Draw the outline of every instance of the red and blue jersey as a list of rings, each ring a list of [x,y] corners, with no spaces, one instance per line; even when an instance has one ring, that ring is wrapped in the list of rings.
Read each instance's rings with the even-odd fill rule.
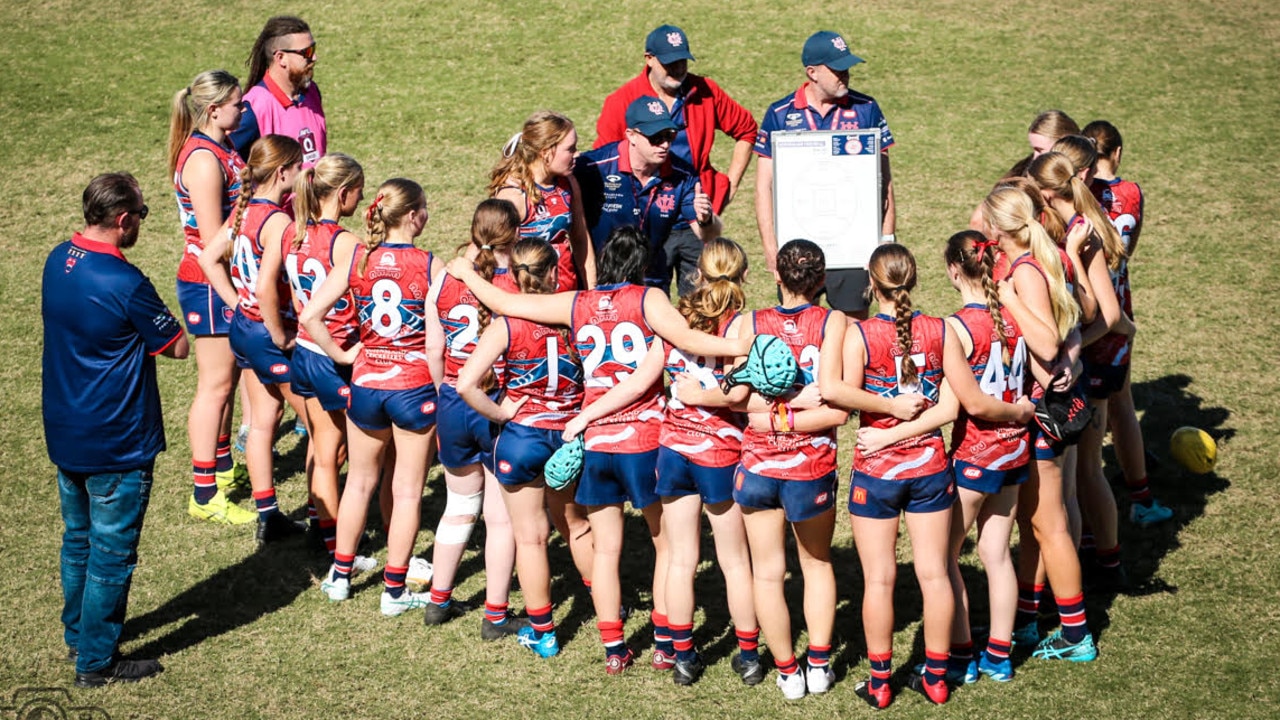
[[[314,82],[309,83],[303,93],[292,97],[275,83],[270,75],[244,93],[246,108],[242,115],[240,127],[230,135],[238,153],[246,157],[254,141],[267,134],[277,134],[296,139],[303,148],[303,168],[312,166],[326,153],[327,137],[327,125],[320,91]]]
[[[845,97],[840,99],[825,115],[821,114],[809,104],[806,94],[807,82],[794,93],[772,104],[765,112],[755,140],[754,151],[759,157],[772,158],[771,133],[778,131],[856,130],[879,129],[881,151],[894,145],[894,139],[881,109],[875,99],[850,89]]]
[[[561,329],[518,318],[504,317],[508,333],[508,348],[504,355],[505,371],[503,378],[506,397],[511,400],[527,398],[510,422],[525,426],[562,431],[569,419],[580,412],[583,398],[583,377],[582,368]]]
[[[295,249],[293,245],[296,225],[290,224],[282,235],[282,258],[294,299],[295,309],[298,313],[309,303],[313,292],[319,288],[333,268],[333,245],[338,235],[345,231],[335,220],[321,220],[315,223],[308,222],[301,244]],[[324,318],[328,330],[335,343],[345,349],[355,344],[357,337],[356,309],[349,293],[342,296]],[[297,343],[319,354],[325,354],[304,327],[298,328]],[[349,272],[349,268],[340,268],[339,272]]]
[[[647,287],[620,282],[575,293],[571,326],[577,354],[582,362],[584,381],[584,405],[590,405],[637,369],[654,343],[655,333],[645,318],[643,303]],[[633,454],[657,449],[664,412],[662,382],[660,377],[636,402],[590,425],[585,432],[585,448],[592,451]]]
[[[1094,194],[1121,236],[1126,253],[1131,252],[1132,239],[1140,233],[1144,208],[1144,197],[1138,184],[1117,177],[1108,181],[1095,179],[1091,187]],[[1095,363],[1118,366],[1127,365],[1131,359],[1131,338],[1117,333],[1110,333],[1085,349],[1085,358]],[[1117,269],[1110,272],[1113,287],[1123,313],[1133,317],[1132,294],[1128,260],[1126,256]]]
[[[239,307],[245,317],[255,322],[262,322],[261,310],[256,294],[256,287],[264,248],[260,235],[263,227],[272,216],[284,211],[279,205],[269,200],[253,199],[249,204],[241,221],[239,234],[232,238],[233,252],[230,268],[230,277],[239,297]],[[281,273],[278,277],[277,298],[289,298],[289,280]],[[292,325],[296,317],[288,304],[281,304],[281,315]]]
[[[973,347],[966,359],[982,391],[1006,403],[1013,403],[1025,396],[1027,363],[1026,343],[1011,313],[1006,309],[1001,309],[1005,338],[1003,349],[997,345],[999,339],[989,310],[986,305],[972,304],[964,307],[953,315],[969,334]],[[1027,464],[1030,459],[1030,443],[1026,425],[1018,423],[995,423],[968,415],[963,410],[954,425],[951,445],[953,459],[991,470],[1010,470]],[[1004,352],[1008,352],[1009,360],[1004,361]]]
[[[697,466],[720,468],[735,464],[740,460],[745,418],[739,413],[727,408],[707,408],[685,405],[673,395],[667,402],[666,413],[660,436],[660,444],[685,456]],[[731,364],[732,358],[695,356],[679,349],[664,341],[663,345],[666,361],[666,371],[672,382],[681,373],[689,373],[699,381],[704,389],[717,389],[723,379],[727,364]],[[722,319],[718,333],[723,336],[736,314]]]
[[[823,477],[835,471],[837,462],[836,428],[816,433],[794,432],[758,432],[748,426],[744,433],[741,463],[751,473],[779,479],[811,480]],[[770,334],[778,337],[789,347],[799,362],[800,370],[796,385],[801,386],[818,381],[820,351],[825,334],[825,326],[831,311],[817,306],[807,304],[794,308],[778,307],[754,311],[752,319],[755,334]]]
[[[556,250],[558,257],[558,277],[557,292],[571,291],[578,288],[578,279],[570,239],[573,218],[572,211],[572,193],[569,178],[560,178],[551,186],[537,186],[540,196],[536,201],[527,194],[524,215],[519,231],[521,238],[535,238],[547,241]]]
[[[184,249],[178,268],[177,277],[179,281],[209,284],[197,260],[205,247],[198,228],[189,190],[182,181],[182,174],[187,161],[193,153],[207,151],[215,156],[222,172],[223,186],[220,222],[225,222],[230,215],[241,189],[240,175],[245,163],[234,149],[218,143],[197,130],[187,139],[179,154],[173,180],[184,239]]]
[[[445,335],[444,367],[445,373],[443,380],[445,384],[456,387],[458,376],[464,364],[474,351],[482,329],[480,323],[480,302],[463,282],[446,273],[438,284],[438,289],[434,294],[436,311]],[[505,269],[496,269],[493,278],[494,287],[509,292],[518,292],[511,274]],[[502,369],[500,364],[494,368],[496,373],[501,377]]]
[[[864,389],[882,397],[890,398],[909,393],[923,395],[927,401],[927,407],[937,403],[943,375],[945,324],[943,319],[924,315],[917,311],[911,318],[912,343],[910,353],[918,372],[917,381],[909,385],[901,380],[902,353],[894,318],[881,314],[857,324],[866,346],[867,358],[864,367]],[[853,465],[855,472],[886,480],[901,480],[932,475],[945,471],[948,462],[940,429],[929,433],[905,439],[872,454],[865,454],[855,447]],[[893,415],[863,411],[860,415],[860,427],[890,428],[901,422]]]
[[[361,349],[352,368],[352,384],[359,387],[382,390],[401,390],[423,387],[433,382],[427,359],[425,323],[433,257],[430,252],[405,244],[384,242],[371,251],[358,247],[349,272],[350,287],[358,314]],[[361,273],[361,258],[367,258]]]
[[[161,300],[149,279],[125,259],[116,246],[92,240],[77,233],[72,240],[54,247],[43,268],[41,310],[44,324],[41,386],[44,432],[50,461],[64,471],[82,473],[119,472],[144,468],[165,448],[165,435],[154,358],[183,336],[183,329]]]
[[[677,158],[669,158],[653,178],[642,184],[634,175],[630,160],[628,143],[624,141],[581,154],[575,165],[574,173],[582,193],[583,207],[590,236],[597,253],[601,252],[610,234],[618,227],[630,225],[638,228],[649,239],[651,263],[646,272],[646,281],[657,284],[665,280],[669,282],[670,274],[662,248],[673,229],[696,220],[694,201],[698,177],[692,166]]]

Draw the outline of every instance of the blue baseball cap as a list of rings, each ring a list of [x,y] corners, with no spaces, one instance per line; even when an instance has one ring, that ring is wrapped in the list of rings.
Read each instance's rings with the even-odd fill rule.
[[[688,48],[688,39],[683,30],[673,25],[663,25],[653,30],[646,39],[645,52],[657,58],[660,63],[667,64],[681,60],[695,60]]]
[[[665,130],[679,130],[672,120],[666,105],[654,96],[641,96],[632,102],[627,108],[625,118],[627,128],[636,130],[647,136],[651,136]]]
[[[852,54],[842,36],[832,31],[819,31],[808,38],[804,45],[802,56],[802,62],[805,67],[824,65],[835,71],[842,71],[850,69],[854,65],[864,62],[863,59]]]

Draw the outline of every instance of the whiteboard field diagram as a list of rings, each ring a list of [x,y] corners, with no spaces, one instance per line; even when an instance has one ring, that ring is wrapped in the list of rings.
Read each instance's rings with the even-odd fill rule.
[[[803,238],[813,241],[823,249],[828,269],[864,267],[880,239],[881,210],[879,134],[877,130],[777,132],[770,137],[773,143],[775,228],[779,247],[792,239]]]

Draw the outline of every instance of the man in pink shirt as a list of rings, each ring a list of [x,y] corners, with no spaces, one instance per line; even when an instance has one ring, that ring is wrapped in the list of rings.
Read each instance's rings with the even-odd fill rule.
[[[320,91],[311,80],[316,60],[316,43],[306,22],[295,16],[276,16],[267,20],[245,64],[249,67],[248,88],[244,95],[245,107],[240,127],[230,135],[238,153],[246,159],[254,141],[265,134],[279,134],[294,138],[301,144],[304,154],[303,165],[310,168],[326,151],[327,128]]]

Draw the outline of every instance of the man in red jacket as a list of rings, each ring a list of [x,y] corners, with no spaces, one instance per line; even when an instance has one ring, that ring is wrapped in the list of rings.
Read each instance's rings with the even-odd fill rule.
[[[644,55],[645,65],[640,74],[606,97],[597,125],[596,148],[622,141],[626,136],[626,108],[640,96],[655,96],[664,103],[679,130],[669,152],[691,163],[698,175],[703,191],[710,196],[715,214],[720,215],[735,195],[751,160],[753,145],[758,126],[750,112],[731,98],[713,80],[688,72],[688,63],[693,59],[684,30],[671,25],[662,25],[647,36]],[[693,288],[702,245],[687,228],[672,233],[665,245],[668,256],[676,269],[680,295],[685,294]],[[717,129],[733,138],[735,146],[727,173],[721,173],[711,165],[710,156]]]

